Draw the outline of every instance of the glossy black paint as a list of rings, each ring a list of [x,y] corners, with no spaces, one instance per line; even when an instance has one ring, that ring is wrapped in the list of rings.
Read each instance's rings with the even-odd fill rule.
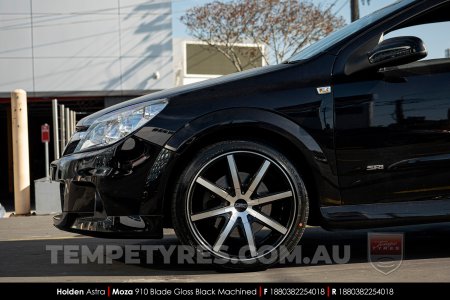
[[[158,237],[162,234],[162,224],[170,225],[170,203],[172,188],[186,163],[194,152],[211,142],[230,139],[255,139],[281,148],[296,164],[308,183],[312,205],[312,222],[330,229],[342,227],[358,227],[450,220],[449,209],[440,209],[450,203],[450,133],[450,65],[449,61],[421,62],[379,71],[370,70],[367,54],[378,44],[382,33],[437,5],[448,5],[448,1],[415,1],[403,10],[394,12],[370,27],[362,30],[337,43],[327,51],[307,60],[265,67],[148,95],[108,108],[85,118],[76,125],[81,130],[88,128],[96,118],[127,106],[158,99],[168,99],[168,106],[145,126],[124,140],[99,150],[71,153],[78,141],[75,135],[61,160],[52,163],[53,168],[52,177],[60,182],[64,213],[54,222],[62,229],[81,231],[86,221],[96,223],[101,232],[116,232],[113,226],[104,226],[104,222],[122,216],[141,216],[146,225],[137,229],[128,229],[132,233]],[[320,94],[316,88],[331,86],[332,93]],[[406,214],[401,212],[402,205],[404,201]],[[87,234],[96,234],[91,229]]]
[[[368,79],[364,81],[335,85],[336,123],[336,150],[342,195],[345,204],[422,200],[437,197],[450,197],[450,190],[448,180],[450,176],[450,161],[448,155],[450,151],[450,85],[444,83],[450,82],[450,62],[440,62],[440,70],[431,65],[418,62],[405,68],[395,68],[384,72],[381,78]],[[368,165],[384,165],[385,170],[366,171]]]

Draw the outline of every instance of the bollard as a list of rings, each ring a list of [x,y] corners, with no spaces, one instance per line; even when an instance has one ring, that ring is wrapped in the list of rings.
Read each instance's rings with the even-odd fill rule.
[[[73,126],[72,124],[73,128],[73,133],[77,132],[76,131],[76,112],[74,111],[72,111],[72,117],[73,115],[72,121],[73,119]]]
[[[66,142],[65,146],[67,146],[67,144],[69,144],[71,136],[70,127],[70,110],[69,108],[65,108],[65,126],[66,138]]]
[[[73,118],[72,112],[70,109],[69,114],[69,128],[70,136],[72,136],[73,132],[73,126],[72,128]]]
[[[71,111],[70,112],[70,126],[71,136],[73,135],[74,131],[74,115],[73,113],[75,112]]]
[[[66,136],[65,131],[65,116],[64,118],[65,112],[64,105],[62,104],[60,105],[59,105],[60,123],[60,130],[61,134],[60,145],[60,153],[61,157],[63,153],[64,152]]]
[[[29,161],[28,125],[27,106],[27,96],[25,91],[20,89],[16,89],[11,94],[12,129],[13,153],[14,187],[14,195],[15,215],[26,215],[30,214],[30,184]]]
[[[54,158],[55,160],[59,159],[60,155],[59,144],[59,135],[58,116],[58,103],[57,99],[53,99],[52,102],[52,110],[53,130],[53,136],[54,154]]]

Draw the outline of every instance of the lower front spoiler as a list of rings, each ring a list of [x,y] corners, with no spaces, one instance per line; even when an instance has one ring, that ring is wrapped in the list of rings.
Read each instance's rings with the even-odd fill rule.
[[[95,217],[91,214],[77,213],[70,213],[64,212],[64,213],[54,216],[54,226],[62,230],[70,232],[78,233],[83,235],[106,238],[145,239],[161,239],[163,236],[162,216],[108,216],[103,218]]]

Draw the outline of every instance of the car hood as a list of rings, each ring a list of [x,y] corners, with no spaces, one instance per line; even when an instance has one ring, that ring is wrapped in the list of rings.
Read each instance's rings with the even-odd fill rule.
[[[84,118],[77,123],[77,127],[88,127],[98,118],[108,113],[133,105],[153,100],[164,99],[169,99],[176,96],[189,93],[208,88],[225,84],[244,79],[263,75],[283,69],[289,66],[288,64],[279,64],[277,65],[267,66],[253,69],[224,76],[213,79],[211,79],[196,83],[174,88],[169,89],[149,94],[123,102],[99,111]]]

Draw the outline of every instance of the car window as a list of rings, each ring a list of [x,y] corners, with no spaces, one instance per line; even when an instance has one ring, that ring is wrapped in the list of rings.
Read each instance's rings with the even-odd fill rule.
[[[442,22],[417,25],[395,30],[385,35],[384,39],[402,36],[415,36],[421,38],[426,46],[428,51],[428,56],[422,60],[440,59],[445,58],[450,59],[450,41],[447,37],[437,33],[443,33],[448,34],[450,31],[450,21]]]
[[[426,61],[436,59],[449,58],[450,54],[450,39],[448,39],[448,34],[450,31],[450,2],[444,2],[444,3],[427,11],[422,13],[385,33],[384,39],[402,36],[414,36],[422,39],[428,51],[428,56],[422,60]]]

